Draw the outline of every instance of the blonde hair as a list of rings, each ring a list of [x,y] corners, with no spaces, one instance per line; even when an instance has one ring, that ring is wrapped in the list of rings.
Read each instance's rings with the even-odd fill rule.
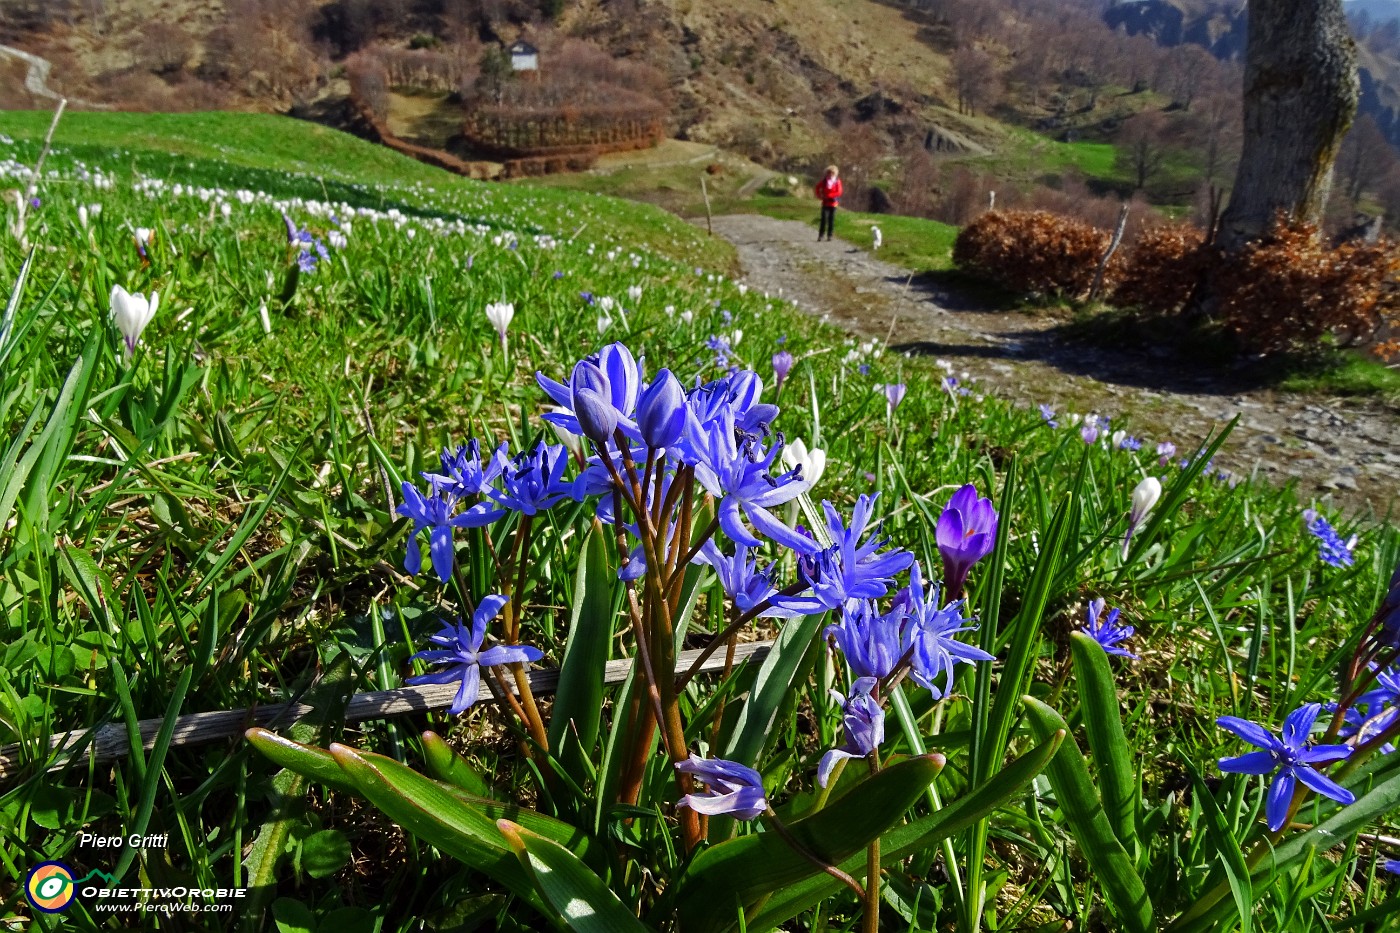
[[[835,175],[839,175],[839,168],[835,165],[828,165],[825,170],[827,174]]]

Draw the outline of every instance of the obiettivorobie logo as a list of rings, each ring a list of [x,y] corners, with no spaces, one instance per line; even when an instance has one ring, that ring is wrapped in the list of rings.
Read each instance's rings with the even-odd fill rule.
[[[27,899],[36,910],[46,913],[59,913],[71,906],[79,886],[95,878],[101,879],[108,885],[116,885],[119,879],[95,869],[80,879],[75,879],[71,870],[64,862],[48,861],[37,864],[31,869],[26,879],[25,892]]]

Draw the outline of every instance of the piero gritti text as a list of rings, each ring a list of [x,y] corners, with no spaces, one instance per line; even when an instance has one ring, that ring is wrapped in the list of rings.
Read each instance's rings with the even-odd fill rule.
[[[127,835],[99,835],[82,831],[78,837],[78,848],[133,849],[168,849],[169,833],[146,834],[134,833]]]

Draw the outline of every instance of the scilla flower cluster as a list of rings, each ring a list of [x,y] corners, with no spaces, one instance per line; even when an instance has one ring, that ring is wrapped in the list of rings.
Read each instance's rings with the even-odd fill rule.
[[[445,583],[459,575],[458,547],[469,528],[498,560],[496,580],[516,582],[469,611],[471,624],[452,621],[416,659],[444,668],[415,678],[425,683],[462,682],[453,711],[469,708],[483,680],[489,686],[514,673],[517,691],[497,690],[535,736],[545,732],[521,671],[541,654],[521,643],[523,573],[534,517],[564,501],[586,502],[616,541],[640,676],[654,700],[632,709],[621,799],[635,803],[652,743],[658,735],[678,781],[683,835],[689,847],[701,840],[700,815],[771,816],[754,762],[728,762],[695,754],[699,740],[687,734],[677,697],[705,661],[757,618],[831,614],[825,636],[850,671],[849,695],[838,694],[846,739],[820,762],[819,779],[825,785],[843,760],[861,756],[877,770],[885,703],[893,686],[906,677],[940,697],[952,689],[957,665],[992,657],[958,639],[971,628],[959,597],[945,603],[908,551],[889,547],[876,518],[876,497],[859,496],[849,520],[828,500],[820,503],[826,522],[813,530],[797,525],[786,506],[812,489],[801,458],[783,458],[785,438],[773,428],[779,409],[763,399],[763,382],[755,372],[734,370],[718,380],[686,386],[667,368],[648,376],[643,362],[620,342],[576,363],[565,382],[537,373],[537,382],[555,407],[542,418],[573,445],[543,443],[513,454],[504,443],[487,455],[475,439],[442,453],[440,472],[421,474],[426,486],[404,482],[398,513],[413,523],[405,566],[414,575],[424,569],[419,538],[426,532],[433,572]],[[954,495],[937,529],[947,591],[961,597],[971,566],[991,551],[998,518],[990,503],[968,485]],[[685,571],[694,563],[712,567],[726,598],[727,623],[686,670],[677,670],[675,626]],[[500,619],[499,643],[485,648],[488,624]],[[513,527],[514,542],[491,539],[495,527]],[[795,580],[780,579],[779,566],[796,566]]]

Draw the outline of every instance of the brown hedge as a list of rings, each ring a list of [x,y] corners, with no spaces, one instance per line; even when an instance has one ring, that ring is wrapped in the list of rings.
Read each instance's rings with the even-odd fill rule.
[[[954,245],[953,260],[961,269],[1021,294],[1079,298],[1086,294],[1091,286],[1099,263],[1108,246],[1110,235],[1085,223],[1044,211],[992,211],[983,214],[961,231]],[[1116,278],[1118,262],[1114,261],[1106,272],[1106,284],[1111,285]]]

